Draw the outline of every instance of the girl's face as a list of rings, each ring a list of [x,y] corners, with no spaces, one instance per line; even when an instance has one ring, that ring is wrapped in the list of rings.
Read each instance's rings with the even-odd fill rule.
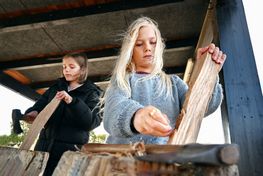
[[[63,74],[66,80],[70,82],[78,82],[79,77],[80,75],[80,71],[81,69],[79,65],[74,59],[75,58],[69,57],[65,57],[67,58],[63,58],[62,65],[63,63]]]
[[[132,61],[134,62],[135,66],[136,72],[144,72],[149,73],[152,71],[153,67],[153,63],[154,55],[156,44],[156,36],[154,30],[149,26],[145,26],[141,28],[140,28],[137,40],[136,39],[135,45],[133,50],[133,54]]]

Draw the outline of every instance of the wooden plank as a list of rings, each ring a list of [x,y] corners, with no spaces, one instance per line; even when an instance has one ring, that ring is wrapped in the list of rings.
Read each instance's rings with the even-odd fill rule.
[[[210,0],[210,1],[206,15],[202,26],[201,33],[200,33],[197,45],[195,51],[199,48],[202,47],[204,47],[210,44],[213,40],[215,33],[215,27],[214,29],[215,21],[215,14],[216,4],[216,0]]]
[[[211,54],[205,53],[201,58],[197,60],[189,83],[189,89],[186,95],[185,101],[183,107],[179,116],[176,121],[176,127],[175,132],[171,135],[169,139],[168,144],[175,144],[179,145],[182,144],[195,143],[199,132],[202,120],[204,116],[210,100],[216,81],[217,76],[220,69],[220,65],[215,63],[211,58]]]
[[[55,110],[61,101],[56,98],[55,96],[48,105],[39,113],[37,117],[34,121],[29,130],[23,142],[20,147],[20,149],[29,150],[30,148],[34,143],[37,137],[41,130],[44,126]]]
[[[41,175],[45,169],[49,154],[46,152],[31,151],[18,149],[9,147],[0,147],[0,175],[3,176],[8,176],[12,175],[19,176],[30,175],[34,176],[37,175]]]
[[[204,47],[210,44],[213,40],[216,35],[215,28],[215,16],[216,0],[210,0],[210,1],[206,14],[202,27],[199,37],[198,42],[195,49],[195,55],[198,48]],[[196,61],[190,58],[187,63],[185,72],[183,80],[187,83],[189,82],[193,70],[194,62]]]
[[[229,119],[229,124],[231,141],[238,144],[241,148],[241,159],[238,166],[239,166],[240,175],[244,175],[259,176],[263,175],[262,162],[263,164],[263,98],[259,80],[259,74],[256,67],[255,57],[253,53],[253,49],[246,20],[246,14],[243,5],[242,0],[225,0],[223,1],[218,1],[217,12],[219,31],[220,48],[228,55],[228,58],[224,64],[223,70],[225,94],[226,106],[225,119]]]

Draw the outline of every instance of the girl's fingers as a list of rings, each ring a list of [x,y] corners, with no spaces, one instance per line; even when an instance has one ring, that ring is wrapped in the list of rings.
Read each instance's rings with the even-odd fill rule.
[[[213,54],[215,49],[216,48],[214,43],[211,43],[209,46],[209,50],[207,51],[211,54]]]
[[[155,108],[151,110],[149,114],[150,117],[159,122],[165,125],[169,125],[169,121],[166,115],[161,113],[161,111],[156,108]]]
[[[149,114],[148,123],[147,121],[149,128],[149,133],[155,135],[161,136],[165,136],[170,133],[170,132],[172,129],[169,123],[169,121],[166,115],[161,113],[157,108],[155,108],[151,110]]]

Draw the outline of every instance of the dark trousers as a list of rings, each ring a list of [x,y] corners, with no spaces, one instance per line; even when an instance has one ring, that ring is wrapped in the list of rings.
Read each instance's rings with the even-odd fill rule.
[[[75,151],[77,150],[75,146],[77,144],[71,144],[62,142],[39,139],[37,143],[34,150],[36,151],[40,151],[49,152],[49,158],[44,172],[43,176],[51,176],[55,169],[61,157],[65,151]],[[81,148],[81,145],[77,145],[78,148]]]

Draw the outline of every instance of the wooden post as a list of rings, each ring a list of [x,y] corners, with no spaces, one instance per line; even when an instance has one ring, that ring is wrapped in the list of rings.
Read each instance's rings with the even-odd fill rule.
[[[186,95],[186,98],[183,107],[179,116],[176,122],[176,128],[175,132],[171,135],[169,139],[168,144],[176,144],[178,145],[191,143],[195,143],[197,138],[202,120],[204,116],[210,100],[216,81],[217,76],[220,69],[220,65],[215,63],[211,58],[211,54],[205,53],[202,58],[197,60],[189,83],[189,89]]]
[[[194,61],[193,58],[189,58],[187,62],[187,63],[183,79],[184,82],[187,83],[189,82],[193,69],[194,65]]]
[[[27,135],[26,135],[24,140],[20,147],[20,149],[29,150],[31,146],[32,146],[41,130],[44,126],[57,107],[59,105],[60,101],[54,97],[50,103],[42,110],[34,121],[29,130]]]
[[[238,144],[241,150],[240,155],[241,153],[240,161],[238,165],[239,167],[240,175],[245,176],[249,175],[252,176],[259,176],[263,175],[262,162],[263,164],[263,98],[260,83],[259,78],[260,74],[257,70],[256,64],[246,19],[246,13],[245,13],[242,0],[226,0],[222,1],[218,1],[217,12],[219,31],[220,48],[228,55],[228,58],[224,64],[223,72],[224,88],[226,108],[224,112],[225,123],[229,123],[231,142]]]

